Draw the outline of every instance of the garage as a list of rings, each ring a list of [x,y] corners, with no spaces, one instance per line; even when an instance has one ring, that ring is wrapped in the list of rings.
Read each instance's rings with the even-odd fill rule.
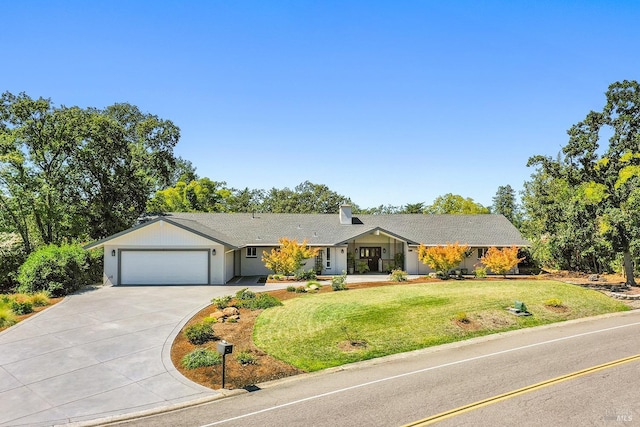
[[[121,250],[119,254],[120,278],[119,284],[124,285],[205,285],[209,284],[210,271],[209,250]]]

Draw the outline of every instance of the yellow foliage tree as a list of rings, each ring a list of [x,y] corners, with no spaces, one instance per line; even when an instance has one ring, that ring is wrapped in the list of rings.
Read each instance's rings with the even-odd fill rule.
[[[495,274],[503,274],[506,278],[506,273],[516,266],[520,262],[525,258],[518,258],[518,248],[514,246],[500,249],[494,247],[490,247],[481,259],[482,263]]]
[[[272,249],[270,253],[263,252],[262,260],[267,268],[271,270],[276,274],[282,274],[287,276],[295,274],[301,267],[303,261],[317,255],[318,249],[313,249],[308,246],[306,239],[300,244],[294,239],[289,239],[284,237],[279,240],[280,247]]]
[[[464,259],[469,248],[468,244],[460,245],[457,241],[456,243],[443,246],[426,247],[421,243],[418,249],[418,257],[420,261],[427,265],[432,269],[443,273],[445,278],[448,277],[447,272],[451,269],[459,265]]]

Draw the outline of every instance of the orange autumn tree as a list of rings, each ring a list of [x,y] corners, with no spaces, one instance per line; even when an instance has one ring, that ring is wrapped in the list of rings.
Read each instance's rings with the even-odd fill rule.
[[[300,245],[295,239],[289,239],[284,237],[279,240],[280,247],[272,249],[270,253],[263,251],[262,260],[267,268],[271,270],[276,274],[281,274],[287,276],[293,275],[301,268],[303,261],[317,255],[318,249],[313,249],[308,246],[306,238]]]
[[[451,269],[457,266],[465,259],[469,246],[468,244],[460,245],[457,241],[456,243],[443,246],[439,246],[427,247],[422,244],[418,247],[418,256],[419,260],[434,270],[442,273],[442,278],[448,278],[447,272]]]
[[[501,274],[506,277],[506,273],[510,271],[512,268],[516,267],[518,263],[526,258],[518,258],[518,248],[514,246],[499,249],[495,247],[490,247],[481,259],[482,263],[495,274]]]

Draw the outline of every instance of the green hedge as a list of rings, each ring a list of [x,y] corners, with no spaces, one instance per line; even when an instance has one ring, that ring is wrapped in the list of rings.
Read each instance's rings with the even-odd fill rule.
[[[49,245],[39,249],[31,254],[19,270],[17,292],[32,293],[40,291],[47,291],[52,297],[63,296],[75,292],[86,285],[98,282],[97,269],[103,270],[98,258],[99,254],[88,253],[80,245]]]

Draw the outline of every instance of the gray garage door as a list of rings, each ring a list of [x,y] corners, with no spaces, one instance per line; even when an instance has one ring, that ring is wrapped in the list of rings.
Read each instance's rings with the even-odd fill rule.
[[[174,284],[187,285],[205,285],[209,283],[209,250],[188,251],[180,250],[122,250],[120,256],[120,285],[170,285]]]

